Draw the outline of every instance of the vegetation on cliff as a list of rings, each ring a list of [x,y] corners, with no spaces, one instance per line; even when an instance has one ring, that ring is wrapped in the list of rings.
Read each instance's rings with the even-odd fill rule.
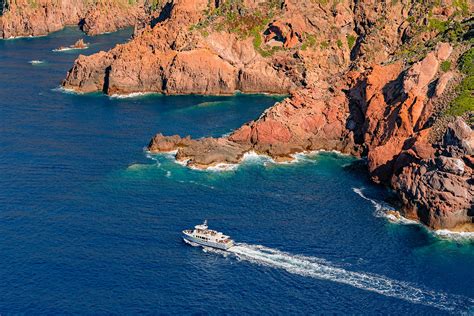
[[[458,96],[453,100],[449,108],[446,113],[453,116],[466,116],[466,119],[470,121],[471,124],[474,124],[474,48],[472,48],[462,55],[459,61],[459,69],[465,76],[457,88],[457,92]]]

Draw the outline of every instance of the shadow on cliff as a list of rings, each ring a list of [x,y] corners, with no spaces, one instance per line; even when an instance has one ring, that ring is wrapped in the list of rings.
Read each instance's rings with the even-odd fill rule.
[[[158,17],[152,19],[150,23],[151,27],[153,28],[158,24],[170,18],[173,7],[173,2],[168,2],[163,8],[160,13]]]
[[[370,150],[384,144],[396,135],[397,131],[402,127],[402,120],[400,116],[401,105],[408,99],[408,95],[404,92],[403,85],[403,81],[406,71],[401,71],[395,79],[388,82],[379,90],[383,97],[383,103],[372,99],[377,93],[372,96],[366,95],[371,88],[366,75],[359,77],[353,85],[349,89],[344,91],[348,97],[349,103],[349,116],[347,122],[346,127],[353,132],[355,146],[359,146],[359,152],[362,157],[368,157]],[[373,178],[378,178],[381,183],[388,184],[393,174],[398,172],[407,164],[413,161],[413,157],[409,156],[396,155],[391,159],[371,172]],[[376,122],[370,120],[370,112],[375,109],[383,112],[382,119]],[[413,139],[408,137],[403,146],[403,150],[407,150],[413,146]],[[374,132],[380,132],[377,136]],[[371,123],[373,127],[369,130]],[[375,105],[371,102],[377,102]],[[375,131],[374,128],[374,124],[376,124]]]

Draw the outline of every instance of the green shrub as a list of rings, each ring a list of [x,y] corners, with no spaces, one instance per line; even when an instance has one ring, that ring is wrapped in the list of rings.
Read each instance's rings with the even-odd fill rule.
[[[474,48],[472,48],[469,50],[461,56],[458,62],[459,67],[460,71],[466,74],[474,75]]]
[[[315,35],[311,34],[305,34],[305,39],[301,47],[302,50],[306,50],[309,47],[313,48],[314,47],[315,47],[317,42],[316,39]]]
[[[470,0],[454,0],[452,5],[453,5],[457,12],[458,12],[462,15],[465,16],[469,15],[470,10],[469,9],[469,5],[468,1]]]
[[[256,50],[257,50],[261,47],[263,40],[262,42],[262,38],[260,32],[258,28],[253,28],[250,32],[253,37],[253,45]]]
[[[446,114],[450,116],[461,116],[468,112],[473,112],[474,110],[474,96],[472,95],[473,91],[466,91],[462,93],[451,103],[451,107],[447,110]]]
[[[349,49],[351,49],[351,51],[354,46],[356,41],[356,37],[350,34],[348,34],[347,37],[347,41]]]
[[[445,32],[448,28],[448,22],[446,21],[442,21],[435,18],[432,18],[428,20],[428,29],[433,31],[434,30],[440,33]]]
[[[461,82],[459,86],[457,87],[458,95],[452,102],[450,106],[445,113],[448,115],[457,116],[461,116],[469,112],[474,112],[474,48],[472,48],[463,54],[459,60],[458,64],[459,68],[466,76]]]
[[[342,48],[343,44],[341,40],[339,38],[337,41],[337,46],[340,48]]]
[[[446,60],[441,63],[440,67],[443,72],[446,72],[450,70],[451,68],[451,62]]]

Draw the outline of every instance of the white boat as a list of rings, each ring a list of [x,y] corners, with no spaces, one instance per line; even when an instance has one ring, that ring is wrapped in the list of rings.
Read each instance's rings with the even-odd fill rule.
[[[192,244],[196,244],[201,246],[217,248],[218,249],[227,250],[234,245],[234,241],[228,236],[223,234],[223,233],[208,229],[207,220],[205,220],[203,224],[197,225],[195,226],[194,230],[183,230],[182,232],[184,241]]]

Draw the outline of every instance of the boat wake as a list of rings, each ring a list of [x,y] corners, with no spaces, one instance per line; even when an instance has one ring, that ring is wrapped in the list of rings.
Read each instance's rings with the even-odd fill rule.
[[[238,243],[226,251],[209,248],[204,248],[204,252],[211,252],[220,254],[226,256],[230,254],[234,255],[237,259],[268,267],[282,269],[290,273],[313,278],[349,285],[362,290],[374,292],[382,295],[407,301],[412,303],[425,305],[453,313],[472,312],[474,305],[474,300],[468,297],[460,296],[437,292],[419,287],[407,282],[391,279],[384,276],[368,273],[351,271],[332,265],[323,259],[314,257],[295,255],[277,250],[258,245],[251,245],[242,243]]]

